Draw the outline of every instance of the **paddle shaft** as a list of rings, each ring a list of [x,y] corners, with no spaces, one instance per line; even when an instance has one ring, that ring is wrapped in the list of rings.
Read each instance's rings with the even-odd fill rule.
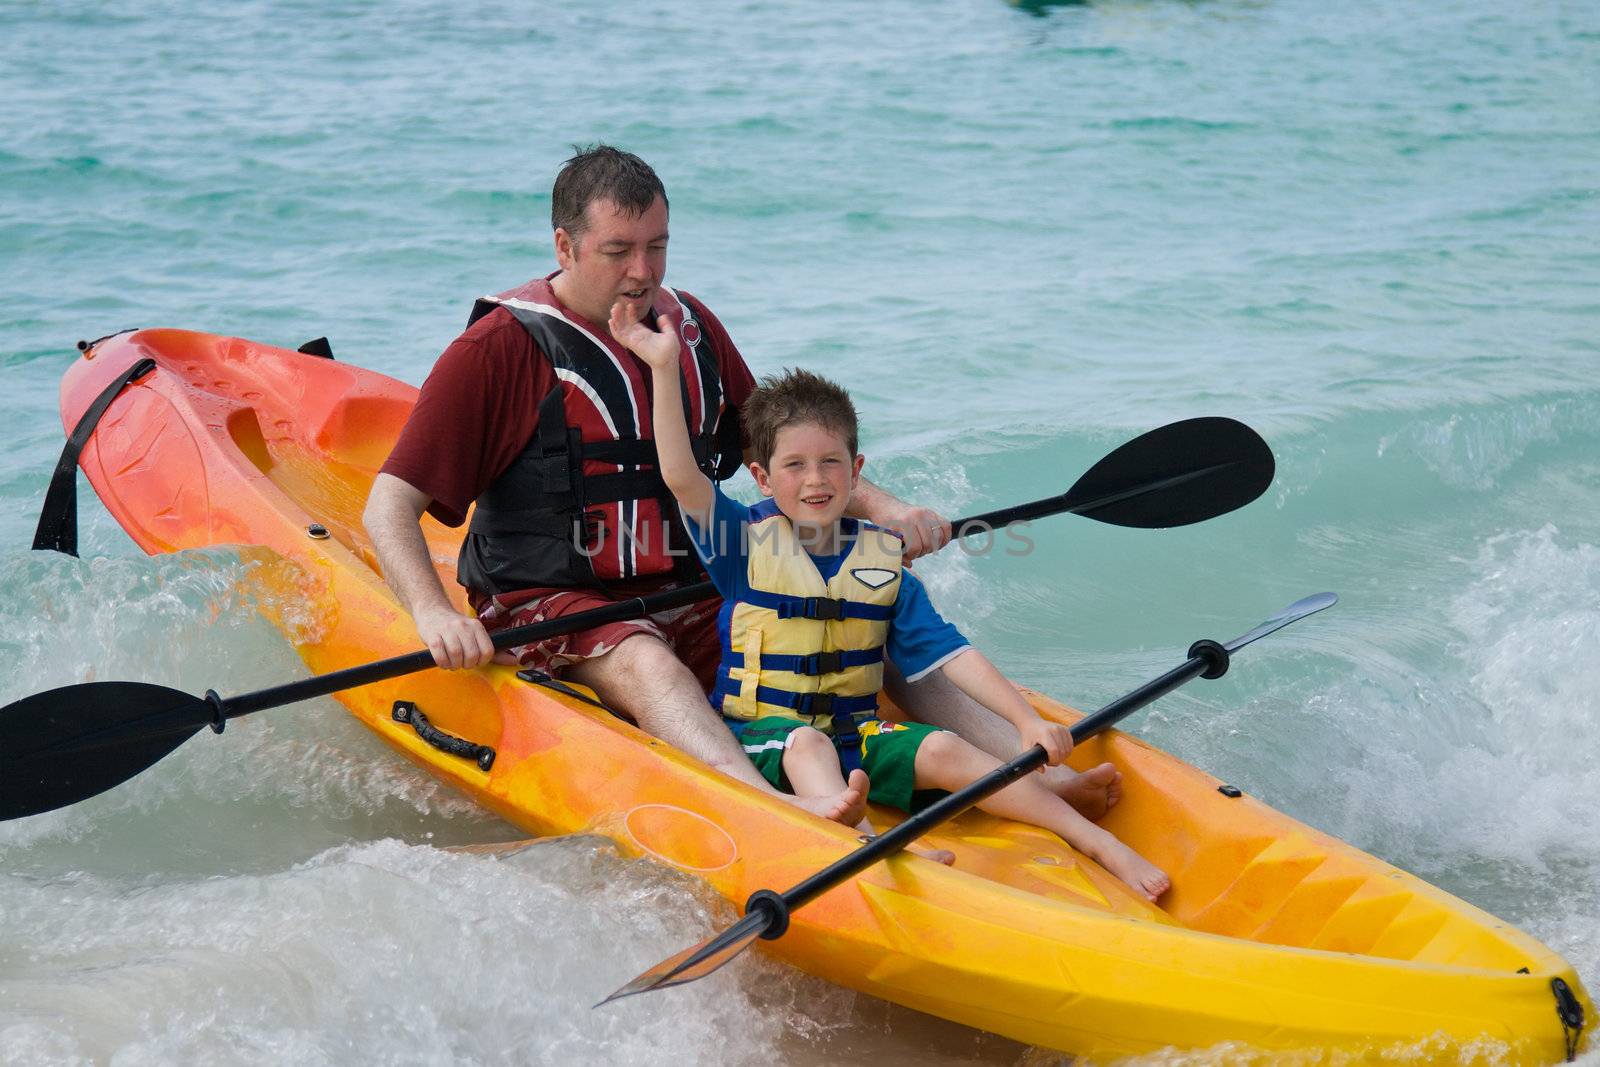
[[[224,718],[231,718],[421,671],[436,666],[431,650],[422,650],[230,698],[223,700]],[[711,581],[702,582],[644,597],[637,597],[580,613],[502,630],[490,636],[497,651],[614,622],[624,621],[699,602],[717,594]]]
[[[221,700],[224,720],[413,673],[436,666],[431,650],[422,650]],[[709,580],[643,597],[637,597],[576,614],[502,630],[491,635],[492,646],[498,651],[611,623],[634,619],[703,601],[718,594]],[[952,521],[957,538],[985,533],[997,525],[1074,510],[1070,492],[975,516]],[[1105,502],[1093,501],[1091,507]]]
[[[798,908],[839,883],[911,843],[936,826],[947,821],[1043,765],[1048,754],[1038,745],[900,823],[859,849],[803,881],[781,895],[788,908]],[[1185,663],[1084,717],[1070,729],[1075,745],[1115,725],[1128,715],[1213,668],[1217,660],[1214,653],[1194,653]]]

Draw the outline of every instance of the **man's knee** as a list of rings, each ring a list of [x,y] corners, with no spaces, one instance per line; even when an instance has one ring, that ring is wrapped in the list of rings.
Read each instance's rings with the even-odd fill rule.
[[[590,657],[569,670],[569,674],[586,684],[626,684],[636,687],[677,687],[684,684],[698,688],[698,684],[689,670],[663,640],[654,633],[639,631],[627,637],[601,655]]]

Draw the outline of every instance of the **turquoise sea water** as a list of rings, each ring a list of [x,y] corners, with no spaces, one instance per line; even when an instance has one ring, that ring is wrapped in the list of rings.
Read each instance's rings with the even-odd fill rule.
[[[326,333],[339,357],[419,383],[476,296],[549,270],[548,185],[571,141],[611,140],[652,160],[673,198],[670,281],[708,300],[759,373],[801,363],[842,378],[862,405],[869,475],[904,496],[955,513],[1055,493],[1121,439],[1173,418],[1218,413],[1251,422],[1278,454],[1278,481],[1257,505],[1203,526],[1152,534],[1062,518],[1037,525],[1029,557],[943,555],[921,567],[948,614],[1017,678],[1073,703],[1094,706],[1172,665],[1195,637],[1230,637],[1306,592],[1338,590],[1340,607],[1251,648],[1224,681],[1192,685],[1129,723],[1139,733],[1267,801],[1525,927],[1600,986],[1600,57],[1600,10],[1590,3],[968,2],[557,6],[274,2],[198,4],[0,4],[0,463],[0,701],[95,676],[237,693],[304,673],[290,647],[240,599],[229,552],[146,560],[85,489],[81,563],[26,551],[61,436],[55,390],[77,341],[131,326],[181,326],[291,345]],[[1050,1062],[1037,1052],[846,993],[758,959],[662,1000],[591,1013],[596,996],[727,917],[685,881],[586,839],[553,840],[507,858],[436,847],[507,840],[512,831],[396,760],[325,701],[241,721],[118,791],[68,811],[0,826],[0,1061],[37,1063],[304,1062]]]

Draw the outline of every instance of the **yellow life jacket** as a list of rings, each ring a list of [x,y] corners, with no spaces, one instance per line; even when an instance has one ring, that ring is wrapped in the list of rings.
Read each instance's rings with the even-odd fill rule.
[[[870,523],[842,520],[856,535],[835,576],[826,581],[800,542],[791,522],[768,500],[756,508],[748,531],[748,594],[723,613],[723,653],[714,695],[726,717],[747,720],[777,715],[800,720],[831,734],[851,735],[855,723],[874,716],[882,683],[884,649],[901,578],[903,543],[897,535]]]

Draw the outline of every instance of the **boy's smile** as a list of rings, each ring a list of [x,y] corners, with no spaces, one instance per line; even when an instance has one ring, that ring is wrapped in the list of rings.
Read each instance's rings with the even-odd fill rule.
[[[851,454],[844,436],[816,422],[802,422],[783,427],[776,435],[769,468],[754,462],[750,468],[762,492],[775,500],[780,511],[796,525],[804,540],[812,551],[832,552],[838,523],[843,516],[862,467],[863,457]]]

